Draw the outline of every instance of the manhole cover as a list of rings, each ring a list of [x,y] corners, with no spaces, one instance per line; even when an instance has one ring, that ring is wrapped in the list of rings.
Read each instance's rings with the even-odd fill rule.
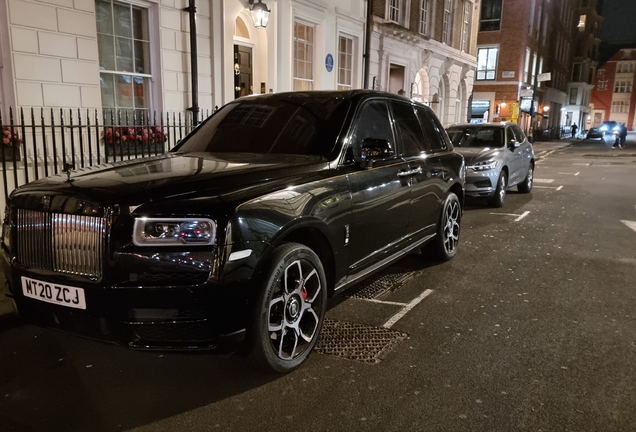
[[[355,285],[345,291],[340,295],[343,297],[365,299],[374,299],[379,297],[387,291],[395,291],[416,275],[416,272],[394,272],[385,272],[377,276]]]
[[[353,323],[330,320],[325,319],[321,333],[314,349],[318,353],[333,355],[357,361],[368,363],[380,363],[392,351],[399,342],[405,339],[408,335],[404,333],[389,329],[369,326]]]

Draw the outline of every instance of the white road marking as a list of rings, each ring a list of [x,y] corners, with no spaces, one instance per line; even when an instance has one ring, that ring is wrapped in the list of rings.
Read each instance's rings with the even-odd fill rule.
[[[577,176],[581,173],[580,172],[572,173],[562,172],[558,172],[558,174],[565,175],[572,175]]]
[[[515,219],[515,222],[519,222],[522,219],[530,214],[530,210],[527,210],[521,214],[507,213],[489,213],[492,215],[510,216],[514,216],[518,219]]]
[[[587,163],[573,163],[573,165],[589,166],[591,164]]]
[[[387,321],[383,326],[385,328],[390,328],[398,321],[403,317],[418,304],[425,298],[429,295],[435,291],[427,289],[419,296],[413,300]]]
[[[533,188],[542,188],[553,189],[557,189],[557,190],[561,188],[562,186],[557,187],[551,186],[542,186],[534,185]]]
[[[360,299],[362,300],[380,304],[391,305],[397,306],[401,306],[403,307],[409,305],[406,303],[396,302],[386,301],[374,299]]]
[[[556,189],[558,191],[562,189],[564,187],[562,185],[560,186]]]
[[[534,181],[536,183],[553,183],[554,181],[554,179],[547,179],[535,178]]]
[[[636,231],[636,223],[635,221],[631,221],[621,220],[622,224],[623,223],[630,228],[635,231]]]

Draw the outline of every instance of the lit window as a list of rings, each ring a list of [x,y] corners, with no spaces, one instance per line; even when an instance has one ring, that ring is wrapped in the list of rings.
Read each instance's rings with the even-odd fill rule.
[[[150,106],[150,82],[152,77],[150,66],[150,39],[148,27],[148,11],[144,8],[110,0],[97,0],[95,4],[96,14],[98,53],[100,69],[100,84],[103,107],[140,111],[147,111]]]
[[[581,14],[579,18],[579,22],[577,26],[580,32],[581,30],[581,32],[585,31],[586,21],[586,16],[585,14]]]
[[[498,51],[498,47],[490,47],[488,48],[479,48],[477,58],[477,80],[494,80],[496,77],[496,70]]]
[[[340,36],[339,39],[338,64],[338,75],[337,90],[348,90],[352,88],[352,73],[353,51],[353,41],[351,38]]]
[[[524,68],[524,83],[528,83],[529,68],[530,66],[531,51],[529,47],[527,47],[526,50],[526,54]]]
[[[314,37],[314,27],[298,22],[294,22],[294,46],[293,87],[295,91],[300,91],[313,90]]]
[[[607,87],[608,81],[606,80],[602,81],[599,81],[598,84],[598,90],[605,91],[603,90],[607,90]]]

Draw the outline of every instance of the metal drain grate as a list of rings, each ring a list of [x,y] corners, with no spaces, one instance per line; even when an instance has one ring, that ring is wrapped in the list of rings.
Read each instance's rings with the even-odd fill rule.
[[[363,325],[355,323],[343,322],[325,319],[320,336],[314,349],[317,352],[346,358],[352,360],[368,363],[379,363],[392,351],[399,342],[405,339],[409,335],[394,330]]]
[[[340,295],[343,297],[365,299],[374,299],[389,291],[395,291],[416,275],[416,272],[398,272],[386,273],[385,273],[353,286],[345,291]]]

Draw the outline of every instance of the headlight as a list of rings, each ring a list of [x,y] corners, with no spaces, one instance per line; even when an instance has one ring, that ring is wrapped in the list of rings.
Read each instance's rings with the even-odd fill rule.
[[[478,162],[469,167],[471,169],[475,171],[483,171],[488,170],[495,169],[497,164],[496,161],[492,160],[490,161]]]
[[[215,241],[215,236],[216,226],[215,222],[209,219],[189,218],[136,218],[134,226],[133,243],[138,246],[174,246],[185,245],[202,246],[213,245]]]
[[[602,126],[598,129],[601,131],[605,131],[607,130],[607,126]]]

